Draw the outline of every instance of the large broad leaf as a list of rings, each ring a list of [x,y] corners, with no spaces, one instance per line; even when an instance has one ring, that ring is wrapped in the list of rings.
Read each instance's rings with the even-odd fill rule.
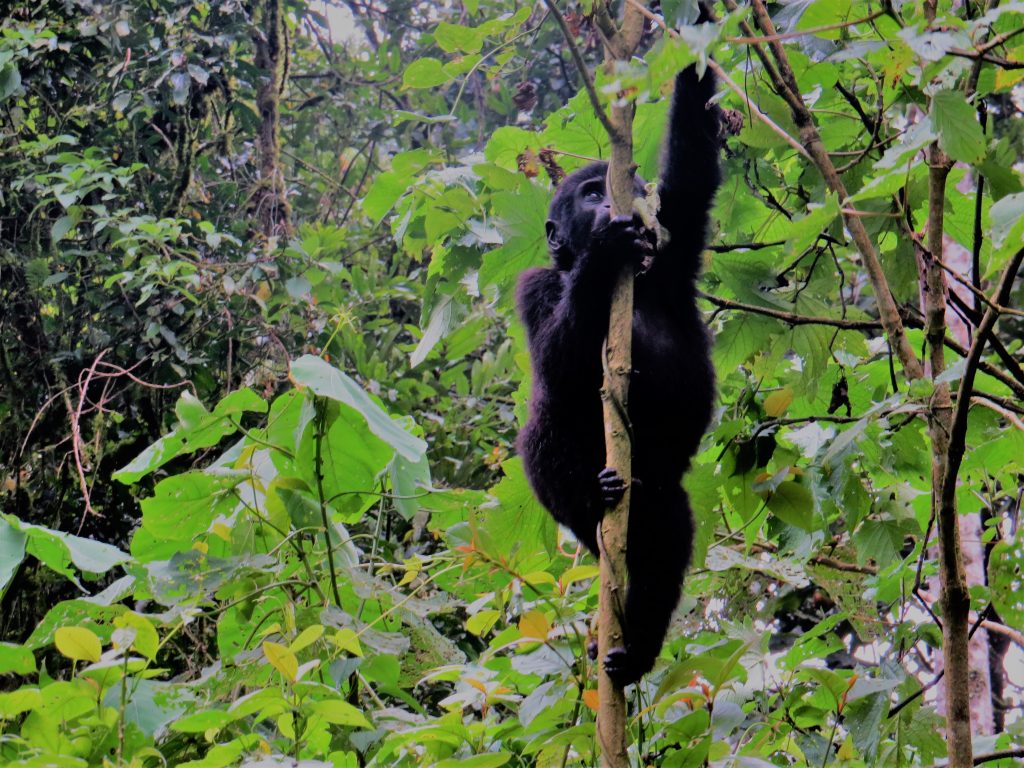
[[[396,510],[407,520],[411,519],[422,506],[420,500],[431,492],[431,478],[429,464],[425,455],[419,462],[411,462],[396,454],[389,466],[392,491],[395,495],[393,501]]]
[[[198,399],[188,391],[183,393],[176,404],[175,410],[179,420],[178,426],[171,432],[158,440],[141,453],[127,465],[114,473],[113,478],[127,484],[133,483],[180,455],[186,455],[217,444],[225,436],[237,431],[237,417],[246,412],[266,413],[267,403],[250,389],[242,389],[231,393],[218,403],[213,412],[208,411]]]
[[[814,501],[813,496],[807,488],[795,482],[787,480],[781,483],[775,491],[767,500],[767,505],[774,515],[785,522],[807,531],[813,530],[814,514]]]
[[[427,325],[419,342],[410,356],[410,366],[415,367],[422,362],[441,339],[447,336],[452,329],[458,326],[459,321],[465,317],[466,313],[465,307],[461,303],[453,301],[452,296],[444,296],[433,308]]]
[[[106,692],[104,705],[120,710],[124,700],[124,714],[126,721],[135,725],[145,734],[152,738],[185,712],[192,708],[195,697],[189,691],[179,684],[133,677],[128,680],[121,680]],[[127,683],[127,691],[123,693],[120,687]]]
[[[412,62],[406,69],[403,75],[403,88],[417,89],[430,88],[446,83],[452,78],[445,71],[441,62],[435,58],[425,57]]]
[[[109,642],[113,629],[113,620],[128,610],[124,605],[103,606],[81,600],[68,600],[59,603],[49,610],[23,645],[33,651],[38,650],[53,643],[56,632],[60,627],[84,627],[89,629],[100,638],[103,643]]]
[[[11,554],[17,556],[12,562],[21,562],[16,550],[18,532],[23,536],[23,552],[34,556],[51,569],[75,581],[76,576],[69,566],[73,564],[82,573],[101,574],[120,564],[131,560],[131,556],[112,545],[39,526],[22,522],[13,516],[5,516],[6,522],[0,522],[0,556]],[[0,560],[0,577],[5,569],[6,560]],[[4,552],[5,540],[10,553]],[[0,582],[0,586],[7,584],[5,580]],[[5,530],[14,532],[5,534]]]
[[[331,699],[311,702],[309,708],[329,723],[336,725],[368,728],[372,727],[369,722],[360,710],[342,699]]]
[[[985,156],[986,144],[983,131],[977,119],[976,112],[967,102],[961,91],[941,90],[933,96],[930,113],[933,125],[938,134],[938,141],[941,148],[953,159],[970,163],[978,162]]]
[[[395,453],[395,449],[370,432],[366,422],[356,410],[344,404],[333,402],[327,410],[326,431],[319,445],[322,481],[317,481],[317,440],[314,428],[307,428],[296,455],[298,472],[319,508],[317,493],[318,485],[322,487],[324,501],[342,513],[357,513],[366,501],[366,493],[374,490],[379,476],[384,472]]]
[[[1024,583],[1024,543],[1019,535],[1016,539],[997,543],[993,548],[989,564],[989,577],[993,604],[1006,624],[1015,627],[1024,626],[1024,593],[1021,588]]]
[[[55,644],[59,652],[67,658],[76,661],[99,662],[102,651],[100,639],[88,629],[83,627],[62,627],[55,630]]]
[[[906,536],[918,533],[916,523],[911,519],[900,520],[889,518],[882,519],[866,519],[853,534],[853,541],[857,548],[857,561],[862,564],[873,559],[880,568],[885,568],[898,558]]]
[[[423,440],[410,434],[364,391],[353,379],[316,356],[306,355],[291,363],[291,376],[298,385],[307,387],[317,395],[340,402],[356,410],[366,421],[368,427],[373,433],[409,461],[417,462],[425,453],[426,445]]]
[[[790,222],[789,230],[784,239],[786,240],[785,251],[791,257],[798,256],[815,243],[819,237],[839,214],[840,209],[838,199],[835,195],[827,195],[824,204],[813,208],[803,217]]]
[[[1019,192],[1002,198],[991,207],[990,212],[992,227],[992,241],[997,248],[1001,248],[1005,245],[1015,250],[1024,242],[1024,192]]]
[[[168,558],[177,552],[191,549],[194,539],[207,531],[216,514],[229,515],[238,503],[232,491],[247,474],[224,473],[216,475],[202,472],[189,472],[165,479],[157,485],[153,496],[142,501],[142,527],[133,538],[131,546],[132,554],[142,563]]]
[[[5,100],[20,88],[22,82],[20,73],[17,67],[14,63],[9,63],[0,68],[0,102]]]
[[[8,643],[0,643],[0,675],[11,673],[21,675],[29,675],[36,671],[35,657],[30,650],[20,645]]]
[[[17,570],[24,556],[27,537],[21,530],[8,523],[0,517],[0,598],[2,598],[10,581]]]
[[[477,755],[465,758],[450,758],[442,760],[435,764],[435,768],[497,768],[506,764],[512,758],[512,754],[508,752],[497,752]]]
[[[480,51],[486,35],[485,30],[478,28],[472,28],[453,24],[441,21],[434,31],[435,40],[444,51],[449,52],[461,51],[467,53],[476,53]]]
[[[491,546],[504,557],[514,552],[521,556],[539,555],[549,557],[555,554],[557,546],[556,536],[557,524],[536,499],[527,481],[521,459],[513,458],[503,463],[502,467],[505,477],[490,490],[500,502],[500,506],[487,508],[480,531],[484,539],[482,546]]]

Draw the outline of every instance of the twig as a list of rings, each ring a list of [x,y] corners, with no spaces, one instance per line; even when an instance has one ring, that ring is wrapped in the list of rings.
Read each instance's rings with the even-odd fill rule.
[[[751,113],[785,141],[807,160],[813,162],[812,158],[807,149],[775,122],[750,100],[746,93],[730,78],[716,61],[710,59],[707,64],[714,71],[721,81],[742,99]]]
[[[806,149],[751,101],[745,91],[731,79],[721,66],[714,60],[709,59],[707,63],[721,81],[742,99],[749,111],[753,115],[809,161],[813,160]],[[636,0],[626,0],[630,5],[634,7],[644,16],[663,29],[673,39],[680,37],[678,32],[667,26],[664,19],[649,10]]]
[[[976,51],[969,51],[959,48],[954,48],[946,52],[950,55],[974,60],[977,62],[991,63],[1004,69],[1011,70],[1024,69],[1024,62],[1019,61],[1015,61],[985,53],[980,53]]]
[[[1005,759],[1024,757],[1024,748],[1017,748],[1013,749],[1009,749],[980,754],[973,757],[973,765],[976,766],[989,762]]]
[[[948,463],[942,487],[942,506],[950,510],[954,509],[957,476],[964,455],[970,399],[981,356],[997,321],[999,314],[991,305],[983,317],[967,355],[967,361],[958,392],[957,403],[954,411],[949,442]],[[1020,248],[1013,256],[1003,272],[998,287],[993,296],[992,305],[1001,305],[1007,301],[1014,281],[1024,259],[1024,248]]]
[[[91,498],[82,457],[82,441],[80,423],[86,399],[86,395],[90,382],[96,373],[96,369],[103,357],[110,350],[101,350],[88,369],[80,374],[78,383],[79,395],[77,406],[71,418],[72,444],[72,449],[81,491],[85,506],[85,510],[79,528],[79,533],[87,515],[98,515],[91,505]]]
[[[879,320],[848,320],[836,318],[809,316],[769,308],[726,299],[699,291],[699,297],[723,309],[749,312],[774,318],[790,325],[823,325],[848,330],[881,330],[883,326]]]
[[[570,51],[571,55],[582,78],[584,86],[596,115],[598,119],[610,137],[617,135],[617,130],[612,124],[602,105],[595,86],[593,77],[580,52],[573,35],[563,15],[552,0],[544,0],[545,4],[556,20],[562,32]]]
[[[990,620],[983,620],[980,626],[991,632],[995,632],[1003,635],[1011,639],[1015,644],[1024,650],[1024,633],[1007,626],[1004,624]]]
[[[736,37],[725,38],[730,43],[747,45],[765,43],[799,38],[804,36],[813,35],[821,32],[842,29],[864,23],[868,23],[889,13],[883,8],[867,16],[850,21],[818,26],[802,30],[795,30],[784,33],[778,33],[768,36]]]
[[[908,378],[918,379],[923,377],[925,371],[909,343],[897,306],[888,285],[886,276],[872,241],[859,217],[844,214],[844,220],[859,251],[874,290],[881,320],[890,342]],[[830,189],[843,201],[849,196],[823,144],[812,117],[800,95],[800,90],[784,49],[779,41],[771,41],[771,48],[779,69],[768,70],[776,89],[788,104],[800,133],[801,142],[808,151]],[[752,0],[752,8],[759,27],[769,36],[776,34],[774,26],[762,0]],[[734,8],[735,1],[727,0],[727,5]]]

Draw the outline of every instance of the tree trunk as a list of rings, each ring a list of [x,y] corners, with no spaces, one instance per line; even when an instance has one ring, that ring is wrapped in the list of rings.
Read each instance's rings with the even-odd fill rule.
[[[260,225],[260,230],[267,242],[274,238],[291,233],[290,210],[280,160],[280,99],[287,77],[288,47],[286,22],[282,0],[257,0],[252,5],[253,39],[255,50],[255,64],[261,71],[256,101],[260,119],[260,126],[256,142],[259,156],[259,179],[251,197],[250,205]]]

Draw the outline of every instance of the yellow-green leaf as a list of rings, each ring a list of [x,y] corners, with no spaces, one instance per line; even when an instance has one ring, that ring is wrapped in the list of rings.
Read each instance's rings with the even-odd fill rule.
[[[100,660],[102,647],[99,638],[89,629],[82,627],[61,627],[55,631],[55,644],[59,652],[65,657],[75,661],[82,661],[95,662]]]
[[[147,617],[133,612],[127,612],[115,618],[114,623],[116,627],[129,627],[135,630],[135,636],[131,644],[132,648],[150,660],[155,660],[159,646],[159,637],[156,629]]]
[[[468,619],[466,623],[466,629],[473,634],[479,636],[483,636],[494,626],[500,615],[497,610],[490,609],[479,612]]]
[[[296,638],[288,647],[294,654],[307,647],[318,640],[324,634],[324,626],[317,624],[306,628]]]
[[[598,566],[594,565],[581,565],[570,568],[561,575],[559,580],[561,588],[564,590],[570,585],[577,582],[597,577],[599,572]]]
[[[296,680],[298,672],[298,662],[296,656],[284,645],[270,641],[264,641],[262,645],[265,656],[271,665],[281,673],[288,681],[293,682]]]
[[[340,648],[355,656],[362,657],[363,653],[359,639],[355,632],[352,629],[344,628],[337,631],[331,640]]]
[[[352,705],[340,699],[333,699],[310,702],[309,708],[328,722],[335,725],[350,726],[366,728],[372,727],[362,712]]]

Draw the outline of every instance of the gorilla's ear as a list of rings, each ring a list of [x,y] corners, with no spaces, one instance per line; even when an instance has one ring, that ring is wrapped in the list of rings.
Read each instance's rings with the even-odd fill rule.
[[[558,235],[558,228],[556,223],[553,219],[548,219],[545,225],[547,242],[551,253],[557,253],[563,247],[564,243]]]

